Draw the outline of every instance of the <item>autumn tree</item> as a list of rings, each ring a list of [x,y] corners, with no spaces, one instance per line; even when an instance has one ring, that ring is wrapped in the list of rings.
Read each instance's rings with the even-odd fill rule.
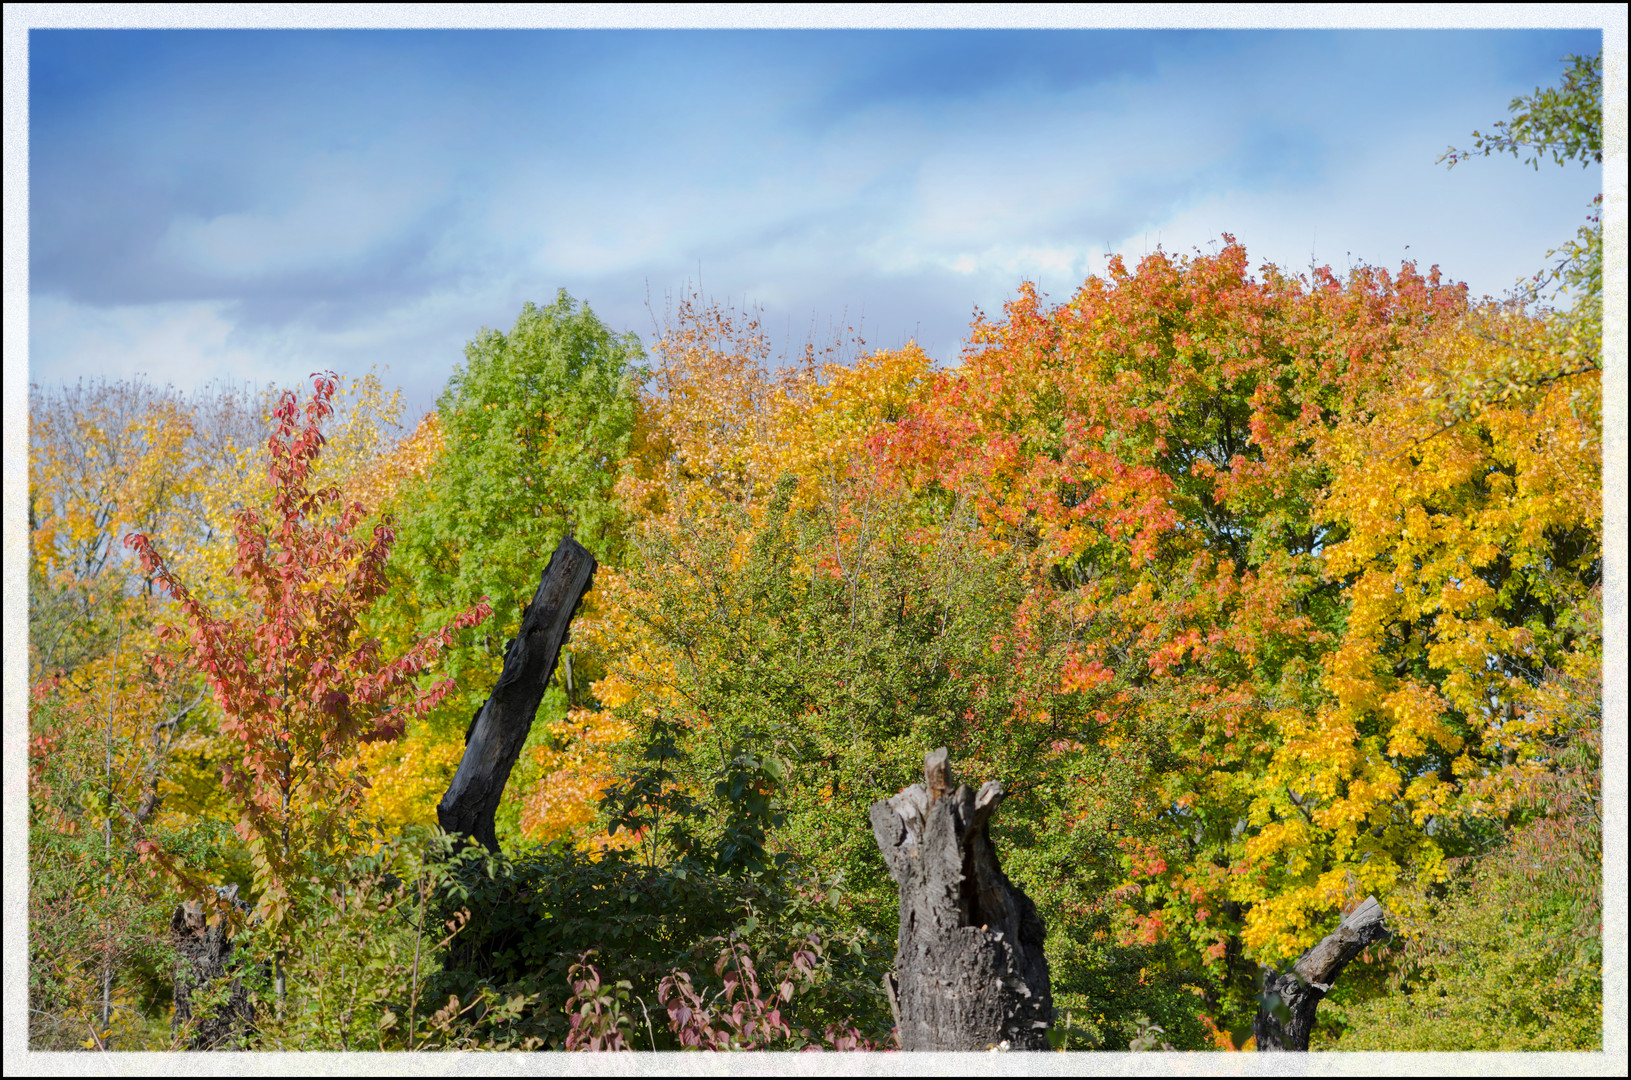
[[[1295,959],[1332,915],[1372,893],[1385,902],[1406,883],[1441,881],[1447,861],[1476,851],[1505,814],[1489,792],[1540,767],[1550,754],[1534,703],[1538,675],[1579,648],[1565,618],[1600,574],[1598,390],[1589,372],[1565,376],[1548,323],[1519,309],[1467,307],[1463,290],[1405,265],[1397,276],[1372,268],[1300,281],[1268,267],[1251,276],[1241,247],[1229,241],[1217,255],[1147,257],[1133,273],[1118,263],[1056,307],[1026,289],[997,322],[980,321],[965,365],[882,437],[901,474],[923,493],[965,492],[992,541],[1022,543],[1037,574],[1013,630],[1022,634],[1036,612],[1052,611],[1072,626],[1059,687],[1088,695],[1089,727],[1056,710],[1039,720],[1063,748],[1152,738],[1164,752],[1144,759],[1143,792],[1114,813],[1125,875],[1121,898],[1124,940],[1169,944],[1175,977],[1195,978],[1213,1018],[1239,1029],[1256,990],[1257,965]],[[1506,388],[1455,413],[1442,388],[1493,384]],[[1078,808],[1107,802],[1087,773]],[[1375,965],[1343,975],[1375,988]]]
[[[796,362],[770,372],[756,358],[773,356],[750,319],[699,306],[659,344],[653,401],[622,489],[640,512],[628,565],[596,579],[602,606],[581,630],[607,657],[607,676],[595,684],[596,698],[637,735],[630,745],[645,751],[660,731],[673,743],[661,789],[677,803],[692,799],[705,811],[699,823],[672,811],[652,815],[640,841],[659,861],[684,859],[686,850],[728,850],[736,865],[793,866],[843,881],[843,916],[850,925],[892,940],[897,899],[865,824],[876,795],[910,784],[927,751],[941,744],[985,774],[1021,778],[1001,822],[1005,860],[1055,932],[1054,990],[1076,1007],[1076,1045],[1125,1045],[1138,1012],[1152,1012],[1191,1042],[1201,1034],[1167,982],[1138,980],[1165,945],[1115,944],[1114,906],[1103,899],[1120,881],[1110,810],[1134,799],[1144,779],[1140,761],[1160,746],[1141,735],[1112,746],[1094,737],[1073,747],[1055,732],[1089,720],[1097,695],[1060,688],[1068,625],[1052,612],[1035,609],[1014,633],[1033,578],[1026,538],[985,532],[972,499],[893,462],[889,441],[937,380],[916,346],[815,366]],[[1079,809],[1074,776],[1098,778],[1103,805]],[[726,796],[739,787],[758,794],[757,815],[733,811]],[[1060,829],[1061,811],[1080,827]]]
[[[389,521],[376,524],[369,540],[356,535],[366,510],[356,502],[341,506],[338,487],[311,487],[313,469],[325,442],[321,424],[332,412],[335,376],[314,375],[314,389],[304,409],[286,392],[273,411],[267,463],[271,513],[245,508],[236,515],[237,572],[255,609],[253,617],[219,617],[176,576],[150,537],[135,532],[126,538],[147,573],[175,600],[187,629],[169,627],[167,637],[186,639],[222,713],[221,728],[241,744],[239,760],[223,769],[225,788],[239,815],[237,832],[250,851],[259,913],[284,952],[294,947],[305,893],[320,886],[325,866],[348,849],[357,824],[350,819],[366,778],[341,766],[358,742],[399,737],[409,716],[423,713],[452,689],[446,680],[422,688],[415,680],[455,638],[456,630],[478,625],[490,611],[479,603],[393,660],[386,660],[378,642],[360,633],[361,616],[385,589],[384,569],[395,535]],[[159,845],[147,842],[142,850],[175,870]]]
[[[1560,667],[1546,670],[1532,702],[1533,720],[1545,723],[1546,767],[1508,786],[1503,798],[1514,825],[1497,846],[1456,861],[1444,888],[1421,890],[1388,994],[1348,1006],[1340,1015],[1342,1050],[1583,1051],[1601,1048],[1603,1033],[1602,695],[1600,596],[1597,592],[1568,617],[1588,643]]]
[[[215,382],[188,394],[138,380],[30,387],[30,589],[32,678],[67,675],[51,684],[51,693],[70,698],[78,694],[113,716],[130,745],[162,746],[164,757],[143,762],[134,781],[182,817],[211,816],[219,807],[218,763],[231,751],[216,738],[212,701],[184,709],[201,691],[201,682],[183,667],[166,683],[176,696],[160,701],[147,692],[143,656],[170,648],[153,636],[166,603],[119,541],[127,532],[141,532],[168,553],[170,567],[217,611],[238,610],[246,602],[233,574],[232,517],[247,504],[264,511],[254,463],[274,397],[266,388]],[[346,484],[375,456],[396,409],[375,375],[346,380],[338,392],[320,470],[324,480]]]
[[[1579,419],[1533,443],[1534,455],[1560,455],[1558,473],[1536,456],[1493,448],[1540,504],[1459,518],[1488,525],[1487,548],[1409,524],[1393,469],[1412,469],[1411,455],[1481,454],[1474,431],[1409,448],[1435,428],[1418,403],[1433,369],[1488,370],[1460,291],[1405,270],[1396,278],[1373,270],[1304,284],[1267,268],[1259,280],[1245,274],[1244,252],[1230,244],[1217,256],[1175,261],[1159,256],[1086,285],[1068,304],[1046,309],[1029,293],[984,327],[963,369],[890,435],[903,469],[920,483],[969,492],[992,537],[1031,537],[1040,584],[1032,609],[1053,607],[1076,625],[1064,685],[1101,689],[1102,739],[1155,731],[1170,753],[1149,761],[1148,800],[1121,813],[1129,940],[1165,941],[1206,978],[1215,1016],[1239,1018],[1257,979],[1248,957],[1277,963],[1297,956],[1327,912],[1374,892],[1384,899],[1402,876],[1430,876],[1475,840],[1458,829],[1481,813],[1468,765],[1423,766],[1430,743],[1409,740],[1413,724],[1439,724],[1458,754],[1478,737],[1474,769],[1499,769],[1539,750],[1535,733],[1475,705],[1500,672],[1489,664],[1526,618],[1515,610],[1452,608],[1425,625],[1433,694],[1465,694],[1461,705],[1426,700],[1413,712],[1403,694],[1383,713],[1367,698],[1360,716],[1344,717],[1341,703],[1358,702],[1340,657],[1379,659],[1379,642],[1333,649],[1368,626],[1367,604],[1391,604],[1393,594],[1364,580],[1385,565],[1371,557],[1396,527],[1439,544],[1449,603],[1472,597],[1466,559],[1493,559],[1493,590],[1515,598],[1528,575],[1555,574],[1566,595],[1590,584],[1593,533],[1585,496],[1593,487],[1590,398],[1575,398]],[[1535,515],[1535,529],[1587,527],[1558,550],[1505,530]],[[1395,564],[1411,580],[1399,602],[1439,602],[1420,587],[1418,556]],[[1513,438],[1534,423],[1528,400],[1511,414]],[[1065,744],[1091,742],[1057,718],[1050,720]],[[1418,474],[1454,486],[1458,474],[1439,465]],[[1157,828],[1148,841],[1125,834],[1138,818]],[[1512,317],[1511,333],[1534,334],[1535,321]],[[1454,612],[1485,620],[1463,635]],[[1340,515],[1358,502],[1373,516],[1361,521]],[[1399,438],[1382,438],[1381,423],[1401,425]],[[1344,563],[1350,548],[1372,553]]]
[[[134,1048],[169,1036],[147,1031],[141,1014],[165,988],[164,893],[137,868],[133,843],[154,839],[195,854],[216,851],[210,827],[177,808],[171,776],[180,748],[208,741],[209,723],[200,680],[183,664],[150,666],[151,654],[179,660],[179,649],[155,638],[166,605],[143,579],[118,539],[134,528],[193,551],[208,538],[202,503],[209,488],[241,489],[220,475],[235,471],[230,448],[243,432],[255,401],[247,390],[216,384],[190,396],[143,381],[104,381],[30,389],[30,739],[41,756],[30,789],[31,982],[40,993],[33,1007],[43,1045],[55,1044],[65,1020],[75,1043]]]
[[[1553,266],[1522,286],[1508,303],[1479,305],[1411,359],[1363,414],[1341,423],[1331,447],[1338,472],[1327,505],[1333,518],[1351,523],[1353,538],[1331,549],[1331,570],[1346,575],[1354,599],[1345,639],[1331,661],[1342,712],[1363,722],[1374,709],[1397,717],[1392,745],[1418,758],[1408,784],[1427,793],[1479,840],[1434,877],[1401,880],[1401,906],[1411,914],[1393,995],[1352,1007],[1340,1044],[1346,1048],[1581,1049],[1598,1045],[1601,1029],[1601,816],[1600,808],[1602,515],[1601,226],[1595,211]],[[1601,164],[1602,55],[1570,58],[1560,85],[1511,102],[1511,119],[1475,136],[1474,151],[1446,153],[1451,165],[1472,155],[1509,152],[1531,164]],[[1567,306],[1556,311],[1539,302],[1552,284]]]
[[[194,445],[189,456],[198,477],[175,536],[148,534],[166,555],[167,565],[218,617],[250,618],[254,604],[237,569],[235,522],[240,510],[251,509],[264,519],[272,513],[272,487],[258,481],[263,471],[267,424],[283,392],[268,385],[235,393],[201,393],[193,398]],[[323,449],[307,482],[313,490],[337,485],[343,504],[355,501],[376,510],[381,486],[375,482],[400,414],[400,392],[388,390],[374,372],[339,377],[324,430]],[[219,781],[223,765],[239,755],[238,741],[221,730],[214,700],[206,694],[203,723],[181,744],[162,785],[177,811],[207,820],[235,820],[237,815]],[[390,641],[398,651],[410,641]]]
[[[140,605],[119,540],[126,531],[169,532],[173,537],[202,478],[192,459],[197,431],[190,402],[170,387],[159,388],[140,382],[100,382],[52,388],[30,387],[30,632],[31,678],[37,680],[53,673],[72,673],[84,663],[107,654]]]

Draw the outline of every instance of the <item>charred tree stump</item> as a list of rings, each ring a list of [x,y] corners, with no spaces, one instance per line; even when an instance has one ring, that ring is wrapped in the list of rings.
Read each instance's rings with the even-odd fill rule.
[[[508,645],[501,674],[486,702],[474,717],[466,737],[466,748],[453,780],[437,808],[439,823],[446,832],[469,835],[495,853],[499,850],[493,819],[509,774],[525,742],[578,605],[591,585],[597,561],[568,534],[553,553],[533,598],[524,611],[518,634]]]
[[[1013,1050],[1045,1050],[1053,1013],[1043,925],[1032,901],[1003,874],[988,834],[988,821],[1005,792],[998,781],[987,781],[977,794],[964,784],[954,787],[946,749],[940,748],[925,757],[925,781],[871,807],[870,818],[875,837],[900,893],[900,924],[895,971],[886,981],[904,1051],[977,1051],[1007,1043]]]
[[[1372,895],[1342,921],[1338,928],[1304,953],[1287,973],[1277,974],[1272,967],[1264,967],[1264,990],[1254,1025],[1257,1051],[1307,1051],[1317,1007],[1348,962],[1369,945],[1391,936],[1385,925],[1386,912]]]
[[[172,916],[171,931],[180,958],[174,980],[173,1032],[194,1019],[194,996],[202,989],[223,979],[227,974],[233,947],[225,920],[217,917],[212,923],[204,903],[188,900],[178,906]],[[191,1050],[236,1050],[237,1036],[248,1033],[254,1023],[254,1010],[240,977],[233,977],[228,987],[226,1000],[198,1017],[187,1047]],[[220,900],[246,912],[248,905],[236,899],[237,885],[214,889]]]

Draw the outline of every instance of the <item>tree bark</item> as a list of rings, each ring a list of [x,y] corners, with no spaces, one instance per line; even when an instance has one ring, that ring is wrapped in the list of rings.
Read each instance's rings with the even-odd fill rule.
[[[218,918],[211,924],[205,905],[197,901],[184,901],[173,913],[171,926],[173,939],[180,957],[174,981],[174,1011],[171,1030],[176,1031],[194,1017],[193,996],[201,989],[225,977],[233,947],[224,920]],[[236,1036],[247,1034],[254,1021],[254,1011],[240,977],[233,977],[229,985],[227,1000],[198,1018],[188,1045],[191,1050],[236,1050]],[[242,910],[247,910],[249,905],[236,899],[237,885],[215,889],[220,898]]]
[[[1386,912],[1372,895],[1342,921],[1338,928],[1304,953],[1286,974],[1277,974],[1272,967],[1264,967],[1264,991],[1253,1027],[1258,1051],[1307,1051],[1317,1007],[1348,962],[1368,946],[1391,936],[1385,925]]]
[[[899,889],[900,926],[895,971],[886,983],[904,1051],[978,1051],[1006,1043],[1013,1050],[1044,1050],[1053,1016],[1048,967],[1044,952],[1045,929],[1032,901],[1003,874],[988,834],[988,821],[1005,792],[996,780],[987,781],[976,795],[966,784],[954,787],[946,748],[926,755],[924,785],[914,785],[871,807],[870,818],[876,840]]]
[[[546,567],[532,601],[524,611],[518,635],[509,642],[502,671],[487,701],[472,720],[464,753],[453,780],[436,809],[443,830],[469,835],[492,851],[498,852],[494,818],[505,784],[526,739],[578,605],[591,586],[597,560],[568,534],[563,538]]]

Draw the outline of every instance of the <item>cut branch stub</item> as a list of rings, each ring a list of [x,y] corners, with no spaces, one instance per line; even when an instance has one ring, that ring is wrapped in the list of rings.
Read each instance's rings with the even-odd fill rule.
[[[977,794],[965,785],[955,785],[945,747],[925,756],[925,781],[870,807],[873,832],[900,895],[900,926],[895,971],[888,985],[904,1051],[976,1051],[1006,1043],[1014,1050],[1047,1050],[1047,1032],[1053,1017],[1048,968],[1044,952],[1045,929],[1032,901],[1003,874],[989,837],[988,820],[1005,793],[998,781],[986,781]]]
[[[1264,990],[1253,1027],[1258,1051],[1307,1051],[1318,1004],[1331,989],[1344,967],[1366,947],[1391,936],[1385,925],[1386,912],[1372,895],[1343,920],[1338,928],[1304,953],[1287,973],[1277,974],[1273,968],[1264,968]]]
[[[578,605],[591,586],[597,560],[568,534],[553,553],[530,604],[526,607],[517,636],[509,643],[500,676],[484,706],[477,712],[468,731],[465,750],[453,780],[437,808],[438,820],[446,832],[468,834],[494,852],[498,850],[494,819],[505,784],[526,739]]]

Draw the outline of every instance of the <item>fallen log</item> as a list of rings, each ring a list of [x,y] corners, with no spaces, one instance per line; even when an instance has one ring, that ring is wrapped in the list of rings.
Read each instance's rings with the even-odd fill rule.
[[[472,720],[461,762],[437,809],[439,823],[446,832],[471,836],[495,853],[499,850],[493,819],[507,780],[525,742],[577,607],[591,586],[597,560],[569,534],[562,539],[543,572],[533,599],[525,608],[517,636],[509,642],[501,674],[485,703]]]
[[[976,1051],[1002,1046],[1015,1050],[1045,1050],[1053,1014],[1048,967],[1044,952],[1045,929],[1032,901],[1003,874],[988,834],[988,820],[1005,793],[997,780],[987,781],[977,794],[965,785],[954,786],[946,748],[925,756],[925,784],[912,786],[870,808],[874,836],[900,892],[900,925],[895,970],[885,981],[904,1051]]]
[[[1264,990],[1253,1026],[1258,1051],[1307,1051],[1317,1007],[1347,964],[1365,948],[1390,936],[1385,924],[1386,912],[1372,895],[1342,921],[1338,928],[1300,956],[1289,971],[1281,975],[1271,967],[1264,967]]]

